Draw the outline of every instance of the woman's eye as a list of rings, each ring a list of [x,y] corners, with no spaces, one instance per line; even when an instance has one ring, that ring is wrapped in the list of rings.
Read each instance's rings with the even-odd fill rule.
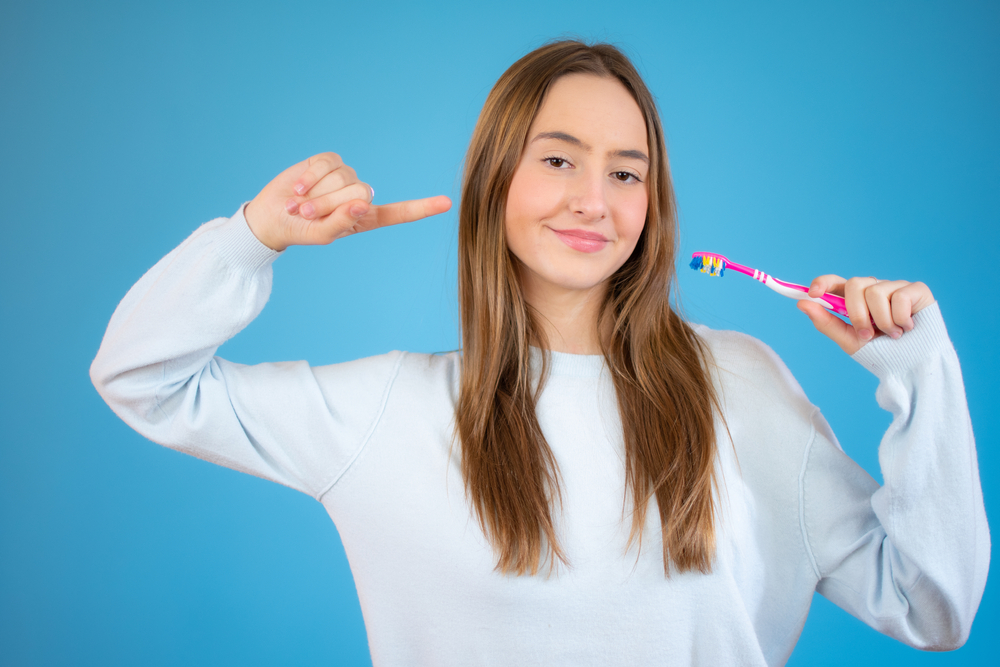
[[[543,160],[555,168],[561,168],[567,164],[566,160],[556,157],[548,157]]]
[[[622,182],[639,182],[640,180],[636,175],[631,172],[625,171],[618,171],[612,173],[613,178]]]

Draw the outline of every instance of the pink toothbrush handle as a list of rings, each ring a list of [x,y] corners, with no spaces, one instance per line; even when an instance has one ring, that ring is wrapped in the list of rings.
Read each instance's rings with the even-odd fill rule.
[[[810,298],[809,300],[820,302],[824,307],[845,317],[849,317],[846,307],[844,298],[830,293],[825,293],[817,298]],[[800,292],[808,293],[809,289],[808,287],[779,280],[771,277],[773,281],[784,287],[793,289]]]
[[[843,297],[827,293],[819,297],[808,297],[809,288],[804,286],[779,280],[755,269],[752,277],[768,286],[773,290],[796,300],[809,300],[815,302],[836,313],[849,318]]]
[[[829,309],[845,317],[849,317],[844,298],[839,296],[828,293],[826,293],[819,298],[830,303]]]
[[[726,268],[745,274],[766,285],[772,289],[786,296],[799,300],[805,299],[816,302],[828,309],[844,317],[849,317],[843,297],[828,293],[816,298],[804,296],[798,293],[808,294],[808,287],[779,280],[756,269],[732,262],[727,262]]]

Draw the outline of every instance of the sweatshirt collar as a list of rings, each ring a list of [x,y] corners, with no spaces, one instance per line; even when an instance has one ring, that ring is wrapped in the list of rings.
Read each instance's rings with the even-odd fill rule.
[[[545,351],[549,356],[549,376],[554,377],[596,377],[600,376],[605,366],[603,355],[581,355],[550,351]],[[540,370],[543,350],[533,346],[530,348],[531,354],[531,364],[534,371]]]

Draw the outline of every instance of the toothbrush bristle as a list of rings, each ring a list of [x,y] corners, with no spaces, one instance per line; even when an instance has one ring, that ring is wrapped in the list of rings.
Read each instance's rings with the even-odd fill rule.
[[[711,276],[723,276],[726,266],[726,259],[721,256],[708,253],[694,253],[690,266],[693,269],[698,270]]]

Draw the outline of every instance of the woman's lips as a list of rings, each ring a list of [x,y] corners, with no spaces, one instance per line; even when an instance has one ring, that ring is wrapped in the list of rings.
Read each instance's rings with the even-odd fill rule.
[[[592,253],[602,250],[608,244],[608,239],[599,233],[590,231],[576,229],[564,230],[557,230],[553,229],[554,233],[568,246],[578,251]]]

